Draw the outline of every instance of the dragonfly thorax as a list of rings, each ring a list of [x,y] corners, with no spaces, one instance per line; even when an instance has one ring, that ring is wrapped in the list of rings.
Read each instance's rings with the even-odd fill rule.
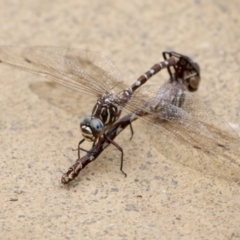
[[[92,113],[92,117],[100,119],[105,127],[110,126],[118,119],[121,113],[122,107],[118,102],[118,98],[111,93],[109,94],[105,94],[100,97],[99,98],[93,109]]]

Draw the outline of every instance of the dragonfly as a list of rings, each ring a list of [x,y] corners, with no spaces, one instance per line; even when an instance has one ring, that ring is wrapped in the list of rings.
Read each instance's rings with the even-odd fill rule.
[[[159,85],[151,85],[137,90],[136,93],[138,97],[136,102],[132,102],[136,99],[134,97],[131,103],[132,113],[128,114],[115,123],[106,133],[107,138],[103,138],[99,139],[99,144],[92,147],[84,157],[78,159],[68,170],[62,177],[61,181],[64,185],[68,183],[78,176],[81,170],[98,157],[101,153],[127,126],[131,126],[131,123],[139,118],[142,118],[146,120],[146,116],[150,113],[146,111],[150,107],[152,108],[154,104],[159,106],[161,101],[166,101],[176,106],[181,107],[183,101],[184,91],[188,90],[192,92],[197,90],[200,82],[200,69],[198,64],[194,62],[188,57],[178,53],[174,52],[163,52],[163,56],[165,60],[172,57],[178,59],[176,64],[173,66],[169,66],[167,67],[170,77],[169,81],[163,85],[159,89]],[[124,150],[120,149],[121,153],[121,161],[120,170],[124,173],[122,169],[123,167],[123,151]],[[152,90],[160,89],[153,98],[154,93]],[[150,122],[156,124],[156,120],[151,118]],[[138,108],[132,109],[137,106]],[[153,114],[151,109],[151,114]],[[147,121],[149,122],[149,118]]]
[[[84,157],[78,158],[74,164],[62,175],[61,182],[67,184],[77,177],[81,170],[98,157],[110,144],[109,139],[113,140],[128,126],[139,118],[147,121],[146,127],[151,127],[154,122],[154,132],[150,132],[152,140],[160,152],[168,158],[176,161],[185,166],[195,169],[204,173],[229,180],[240,181],[240,139],[236,132],[222,119],[215,114],[210,108],[198,99],[193,96],[189,91],[196,91],[200,82],[200,69],[198,64],[193,62],[188,58],[181,59],[178,53],[164,52],[165,57],[173,56],[182,60],[172,68],[168,68],[170,79],[166,83],[161,86],[157,85],[147,85],[142,87],[136,91],[137,99],[142,99],[141,103],[137,102],[138,105],[135,110],[120,119],[106,132],[107,138],[100,138],[99,144],[92,147]],[[123,163],[121,160],[120,170],[122,171]],[[182,65],[188,66],[181,70]]]
[[[88,94],[97,97],[97,101],[92,111],[91,115],[83,117],[80,123],[80,128],[84,139],[79,142],[79,148],[83,141],[87,140],[95,143],[103,134],[106,138],[105,131],[115,122],[119,119],[122,109],[131,99],[137,89],[141,86],[150,78],[164,68],[175,65],[177,58],[169,58],[152,66],[152,68],[138,78],[133,85],[123,90],[115,95],[113,91],[114,87],[123,82],[121,74],[111,61],[102,55],[92,52],[68,48],[40,47],[28,47],[23,49],[16,47],[0,47],[0,64],[5,64],[26,71],[42,75],[50,80],[80,93]]]
[[[52,81],[70,89],[74,90],[78,93],[88,94],[97,97],[97,101],[92,111],[91,115],[83,117],[80,123],[80,128],[82,132],[83,138],[78,145],[78,156],[80,159],[80,150],[85,150],[79,147],[86,140],[92,142],[94,146],[102,135],[107,139],[106,131],[119,119],[123,106],[131,111],[134,109],[133,102],[137,106],[141,104],[141,99],[135,97],[135,93],[138,88],[142,86],[145,82],[162,69],[167,68],[172,72],[172,68],[180,75],[185,74],[184,78],[188,81],[188,85],[194,90],[194,82],[191,78],[198,77],[199,73],[197,67],[193,64],[187,64],[190,60],[186,56],[175,53],[163,53],[164,61],[155,64],[135,81],[133,85],[115,94],[112,89],[123,82],[121,74],[111,61],[102,55],[94,52],[68,48],[50,47],[29,47],[25,48],[13,47],[0,47],[0,64],[3,64],[26,71],[41,75]],[[115,142],[108,138],[108,140],[121,151],[121,147]],[[130,126],[132,132],[132,126]]]

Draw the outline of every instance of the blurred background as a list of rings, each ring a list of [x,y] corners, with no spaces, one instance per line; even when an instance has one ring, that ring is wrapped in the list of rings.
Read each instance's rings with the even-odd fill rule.
[[[2,186],[0,190],[1,205],[0,210],[0,239],[167,239],[240,239],[240,193],[240,185],[204,175],[170,160],[161,155],[154,144],[149,144],[151,136],[140,121],[134,124],[135,136],[129,144],[130,131],[124,131],[117,139],[118,144],[123,147],[125,154],[124,170],[129,174],[125,179],[119,170],[119,152],[112,146],[82,172],[74,182],[67,186],[61,186],[60,177],[77,158],[76,152],[72,152],[71,148],[76,146],[81,136],[79,128],[80,117],[91,112],[95,99],[83,95],[79,96],[79,116],[73,115],[44,101],[31,91],[29,87],[32,83],[45,80],[36,76],[1,66],[0,75],[0,116],[1,172]],[[239,2],[235,0],[228,2],[221,0],[210,1],[196,0],[179,1],[169,0],[141,1],[115,1],[73,0],[67,1],[9,0],[0,2],[0,45],[33,46],[60,46],[91,50],[102,54],[112,60],[122,74],[126,85],[131,84],[155,63],[162,60],[162,51],[175,51],[189,56],[200,65],[202,79],[199,90],[193,94],[212,109],[239,133],[239,100],[240,80],[239,67],[240,53],[239,43],[240,31]],[[160,72],[151,82],[161,84],[168,78],[167,72]]]

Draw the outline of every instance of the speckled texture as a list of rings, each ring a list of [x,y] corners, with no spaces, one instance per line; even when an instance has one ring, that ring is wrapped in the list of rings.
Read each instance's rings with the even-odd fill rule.
[[[81,137],[79,129],[79,118],[85,114],[89,114],[95,100],[86,96],[80,96],[78,116],[71,115],[41,99],[29,89],[29,84],[43,80],[36,76],[1,66],[0,73],[0,142],[1,146],[0,157],[1,179],[0,200],[0,239],[240,239],[240,186],[234,183],[206,176],[194,170],[182,166],[163,157],[157,150],[157,146],[149,142],[151,136],[146,128],[146,124],[139,121],[134,124],[135,134],[133,140],[129,142],[130,133],[126,130],[116,140],[124,148],[125,154],[124,170],[129,174],[125,179],[119,170],[119,153],[112,145],[94,162],[85,169],[76,180],[67,186],[62,186],[60,182],[61,176],[76,158],[76,152],[71,151]],[[174,50],[188,55],[200,64],[202,72],[201,86],[196,96],[206,103],[220,116],[235,127],[236,131],[240,133],[239,124],[240,60],[239,41],[240,37],[239,22],[239,0],[227,2],[222,0],[208,1],[176,1],[170,0],[148,1],[79,1],[75,0],[65,1],[28,0],[24,1],[0,1],[0,44],[25,46],[36,45],[68,46],[100,52],[112,60],[122,73],[127,85],[131,83],[157,61],[162,59],[161,52],[165,50]],[[161,73],[152,81],[163,83],[167,75]]]

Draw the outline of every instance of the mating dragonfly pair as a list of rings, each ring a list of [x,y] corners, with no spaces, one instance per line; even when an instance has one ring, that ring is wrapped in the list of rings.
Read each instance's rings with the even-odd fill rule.
[[[97,102],[93,109],[91,116],[87,116],[82,119],[80,125],[84,139],[79,142],[78,151],[79,158],[62,177],[62,183],[67,183],[74,179],[85,166],[96,158],[110,143],[116,146],[122,153],[120,170],[126,175],[123,170],[123,149],[113,140],[127,125],[131,126],[132,121],[141,118],[154,124],[160,130],[159,147],[168,155],[185,145],[191,151],[197,151],[199,157],[193,158],[191,154],[186,155],[186,151],[182,151],[182,157],[178,160],[185,165],[204,171],[207,167],[218,175],[236,180],[239,176],[240,156],[239,147],[239,137],[229,126],[204,104],[187,93],[187,90],[192,91],[197,90],[200,79],[199,66],[188,57],[172,52],[163,52],[164,61],[154,65],[149,71],[139,77],[133,85],[116,95],[112,91],[115,86],[122,83],[121,75],[112,62],[101,55],[95,53],[73,49],[44,47],[34,47],[22,49],[13,47],[0,47],[0,63],[9,65],[27,71],[42,75],[51,80],[74,90],[98,97]],[[170,80],[160,87],[155,85],[142,86],[147,80],[163,68],[167,68],[170,75]],[[93,142],[93,147],[84,157],[80,159],[80,145],[85,139]],[[119,120],[122,108],[128,109],[131,113]],[[167,141],[169,134],[172,138],[171,142]],[[168,150],[168,145],[172,145],[174,149]]]

